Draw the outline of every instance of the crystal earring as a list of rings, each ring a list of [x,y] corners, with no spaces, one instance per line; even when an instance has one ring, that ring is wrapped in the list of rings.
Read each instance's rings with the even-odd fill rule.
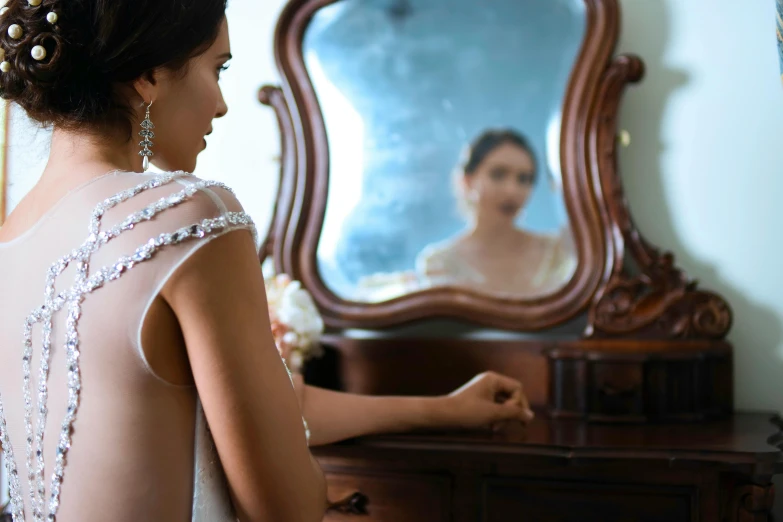
[[[154,154],[150,149],[153,145],[152,139],[155,137],[153,130],[154,126],[150,118],[150,109],[152,105],[151,101],[146,109],[146,115],[141,124],[142,129],[138,134],[144,139],[138,145],[143,148],[138,154],[143,157],[142,167],[145,172],[149,169],[150,159]]]

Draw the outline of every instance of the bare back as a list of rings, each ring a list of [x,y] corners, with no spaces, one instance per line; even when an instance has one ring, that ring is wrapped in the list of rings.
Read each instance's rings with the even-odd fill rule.
[[[132,520],[184,522],[192,520],[204,499],[198,497],[199,481],[214,480],[212,462],[198,464],[198,396],[190,375],[187,356],[174,315],[159,295],[177,269],[210,240],[237,229],[252,230],[252,225],[230,193],[222,187],[197,185],[201,180],[183,175],[134,194],[110,208],[119,199],[104,201],[155,178],[137,173],[117,173],[100,177],[70,192],[25,233],[0,246],[0,395],[7,428],[2,435],[4,450],[13,452],[11,484],[12,501],[15,479],[27,521],[43,518],[54,508],[59,521],[95,522]],[[114,237],[90,237],[94,210],[101,201],[106,210],[100,221],[100,232],[122,231]],[[94,242],[103,243],[87,256],[88,273],[79,273],[79,247],[91,249]],[[51,346],[48,379],[42,379],[42,355]],[[34,470],[46,467],[27,481],[28,445]],[[75,253],[62,274],[56,261]],[[32,425],[33,444],[27,445],[26,414]],[[39,411],[45,381],[47,410],[44,417]],[[30,342],[29,371],[25,372],[26,332]],[[143,334],[145,321],[157,332],[154,338]],[[55,275],[53,291],[46,292],[47,274]],[[30,389],[29,409],[25,408],[24,388]],[[43,433],[41,461],[36,446]],[[45,418],[45,430],[39,432],[37,423]],[[227,492],[220,491],[221,501],[227,501]],[[138,222],[126,221],[134,212]],[[62,426],[72,418],[71,430]],[[41,477],[46,491],[39,492]]]

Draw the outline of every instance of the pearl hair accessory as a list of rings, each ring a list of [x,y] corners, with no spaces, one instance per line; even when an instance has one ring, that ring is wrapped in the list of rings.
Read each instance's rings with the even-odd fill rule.
[[[34,60],[39,62],[45,60],[47,56],[46,48],[41,45],[35,45],[30,51],[30,55]],[[24,33],[22,27],[18,24],[13,24],[8,27],[7,32],[10,38],[17,40],[21,39]],[[11,69],[11,63],[5,60],[5,50],[0,49],[0,71],[8,73]],[[59,16],[56,12],[52,11],[46,14],[46,20],[53,25],[59,21]],[[9,9],[6,5],[9,0],[0,0],[0,16],[6,14]],[[28,5],[32,7],[37,7],[41,5],[44,0],[27,0]]]
[[[37,61],[41,61],[45,59],[47,54],[44,47],[40,45],[37,45],[32,48],[31,52],[31,56]]]
[[[21,38],[23,34],[23,31],[21,26],[17,24],[12,24],[12,25],[8,27],[8,35],[13,39],[17,40]]]

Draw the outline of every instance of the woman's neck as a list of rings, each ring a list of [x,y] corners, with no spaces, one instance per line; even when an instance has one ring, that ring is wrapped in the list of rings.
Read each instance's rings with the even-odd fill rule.
[[[27,230],[59,200],[74,188],[112,171],[141,171],[141,159],[133,147],[134,141],[125,139],[117,140],[89,137],[81,133],[74,133],[56,129],[53,133],[48,163],[35,186],[24,196],[3,226],[3,242],[12,239]]]
[[[506,247],[511,242],[518,238],[519,232],[515,226],[513,221],[496,221],[488,222],[488,220],[476,219],[473,223],[470,236],[473,240],[480,243],[486,248],[501,247]]]
[[[141,158],[134,149],[134,141],[109,134],[99,137],[55,128],[52,137],[49,159],[41,178],[42,183],[58,185],[77,185],[114,170],[127,171],[141,171]]]

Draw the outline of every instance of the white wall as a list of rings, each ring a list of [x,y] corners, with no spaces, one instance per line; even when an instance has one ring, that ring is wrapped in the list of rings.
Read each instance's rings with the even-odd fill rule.
[[[708,287],[727,295],[737,314],[731,338],[736,347],[737,405],[741,408],[783,409],[783,395],[774,387],[778,376],[783,375],[783,279],[779,274],[783,248],[779,243],[783,189],[779,158],[773,153],[783,136],[783,96],[776,57],[773,0],[622,0],[624,31],[619,50],[640,55],[648,65],[647,79],[630,91],[623,106],[621,124],[632,133],[632,145],[622,153],[621,165],[627,193],[640,228],[655,243],[674,251],[682,267]],[[201,177],[221,179],[232,185],[262,230],[267,225],[276,186],[279,139],[272,111],[256,103],[256,90],[264,83],[277,82],[271,47],[273,25],[283,0],[232,0],[229,7],[234,63],[222,82],[230,108],[228,116],[217,124],[197,171]],[[11,140],[12,203],[32,180],[41,163],[29,162],[28,132],[16,125]]]
[[[736,400],[738,408],[783,409],[783,393],[775,387],[783,372],[783,278],[780,274],[783,249],[780,239],[783,204],[783,158],[776,154],[783,139],[783,97],[775,43],[774,2],[770,0],[624,0],[622,51],[640,54],[648,66],[647,79],[629,92],[622,113],[621,124],[632,133],[633,142],[621,157],[623,178],[637,223],[650,240],[673,251],[684,268],[706,288],[717,290],[728,298],[735,311],[735,325],[730,337],[735,345]]]

